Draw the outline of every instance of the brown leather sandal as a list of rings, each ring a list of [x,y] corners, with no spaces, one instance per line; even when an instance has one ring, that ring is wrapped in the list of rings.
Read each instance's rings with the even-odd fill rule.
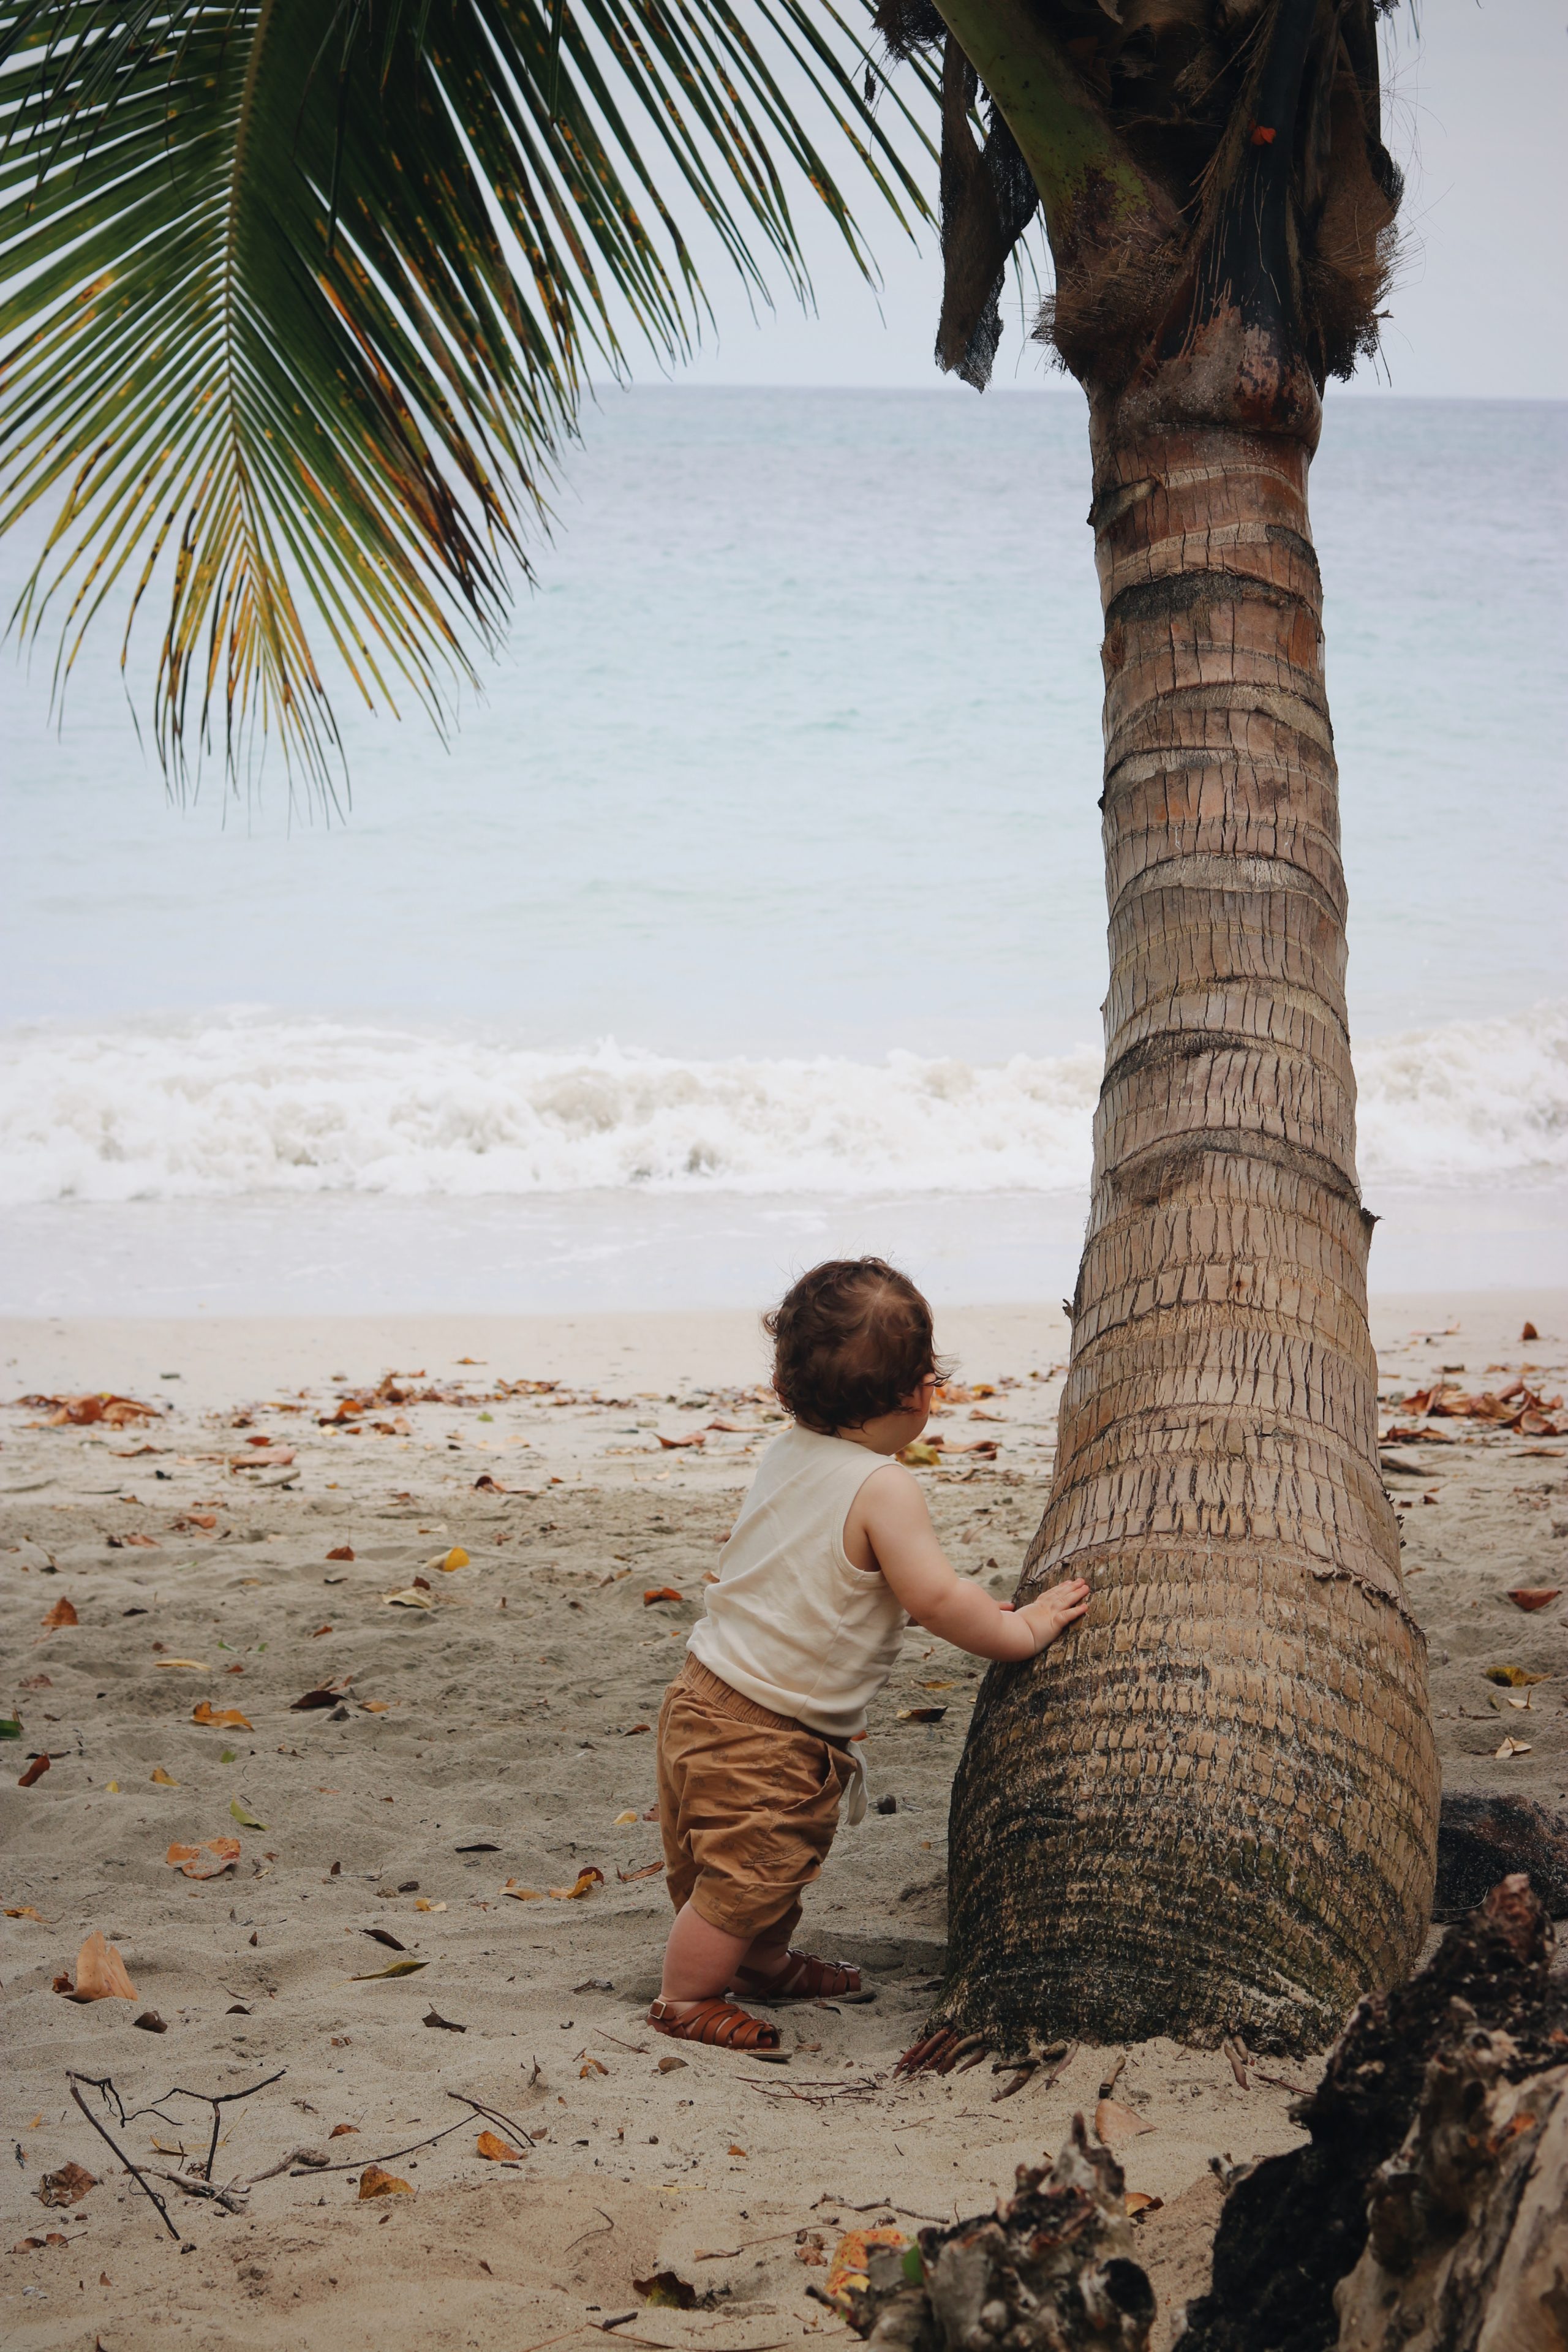
[[[769,2003],[849,1996],[861,1990],[860,1970],[855,1966],[825,1960],[792,1949],[786,1952],[784,1968],[775,1976],[766,1976],[752,1969],[741,1968],[736,1976],[737,1987]]]
[[[676,2005],[658,1999],[650,2006],[647,2022],[658,2032],[678,2039],[746,2052],[777,2050],[781,2037],[776,2026],[751,2016],[743,2009],[720,1997],[699,2002],[684,2017],[672,2014]]]

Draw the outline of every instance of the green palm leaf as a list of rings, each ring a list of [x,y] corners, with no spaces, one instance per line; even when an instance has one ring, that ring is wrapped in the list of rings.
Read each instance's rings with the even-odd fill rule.
[[[335,12],[310,0],[0,0],[0,244],[9,289],[0,309],[0,530],[41,509],[49,519],[42,553],[12,617],[24,633],[58,623],[57,689],[109,600],[129,596],[121,668],[138,610],[151,592],[169,597],[153,698],[154,741],[172,778],[219,735],[230,767],[272,738],[317,786],[329,787],[338,735],[310,631],[318,628],[368,702],[408,691],[434,715],[504,620],[527,518],[543,518],[553,461],[573,426],[590,364],[624,368],[623,333],[635,330],[666,361],[689,351],[706,308],[684,223],[700,221],[758,293],[771,265],[797,294],[807,291],[785,182],[804,176],[868,273],[858,226],[784,83],[801,91],[901,221],[925,209],[916,183],[855,85],[856,40],[826,0],[341,0]]]

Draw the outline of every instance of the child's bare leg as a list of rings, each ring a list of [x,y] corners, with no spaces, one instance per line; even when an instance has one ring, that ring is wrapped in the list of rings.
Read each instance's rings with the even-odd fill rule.
[[[689,1900],[678,1914],[666,1948],[660,1999],[686,2009],[726,1992],[750,1948],[746,1937],[730,1935],[705,1919]]]

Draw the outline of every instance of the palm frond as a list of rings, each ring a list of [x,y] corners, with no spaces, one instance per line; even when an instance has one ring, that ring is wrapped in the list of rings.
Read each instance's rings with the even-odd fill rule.
[[[808,289],[787,191],[805,182],[869,274],[862,235],[805,119],[817,117],[903,226],[926,210],[917,181],[856,83],[864,48],[827,0],[0,0],[0,529],[46,514],[44,550],[12,618],[26,635],[58,622],[57,688],[106,604],[129,601],[121,668],[137,612],[152,594],[169,596],[153,699],[154,741],[172,779],[218,737],[232,768],[251,743],[274,740],[316,786],[328,787],[338,738],[318,644],[323,638],[367,701],[409,693],[434,715],[498,629],[593,365],[623,371],[628,332],[669,362],[689,352],[707,308],[691,247],[699,225],[761,296],[771,271],[797,295]]]

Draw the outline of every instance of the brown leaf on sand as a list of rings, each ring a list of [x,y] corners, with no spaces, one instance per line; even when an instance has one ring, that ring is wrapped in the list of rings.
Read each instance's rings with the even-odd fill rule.
[[[179,1785],[161,1766],[154,1769],[150,1777],[152,1782],[163,1787],[175,1787]]]
[[[896,1719],[902,1722],[930,1724],[941,1721],[948,1710],[944,1705],[914,1707],[898,1711]]]
[[[69,1599],[62,1595],[41,1621],[44,1629],[49,1631],[77,1626],[79,1622],[77,1611]]]
[[[1536,1342],[1541,1335],[1532,1321],[1526,1320],[1520,1334],[1521,1343]]]
[[[510,1491],[489,1473],[483,1473],[474,1481],[475,1490],[492,1493],[504,1494]]]
[[[648,1878],[662,1873],[665,1865],[662,1861],[655,1861],[627,1872],[616,1870],[617,1880],[621,1883],[629,1883]]]
[[[132,1532],[121,1535],[110,1535],[107,1539],[108,1549],[161,1549],[155,1538],[142,1533]]]
[[[57,1977],[53,1988],[79,2004],[107,1998],[139,1999],[117,1947],[108,1944],[102,1931],[94,1931],[86,1937],[77,1956],[74,1987],[68,1976]]]
[[[356,1701],[361,1711],[374,1714],[384,1713],[389,1711],[390,1703],[380,1699]]]
[[[685,1436],[669,1437],[657,1432],[658,1446],[667,1450],[674,1450],[689,1447],[701,1447],[705,1445],[705,1433],[700,1430]]]
[[[359,2127],[344,2124],[341,2124],[332,2127],[328,2138],[344,2136],[359,2136]]]
[[[50,1768],[50,1757],[45,1752],[34,1758],[18,1779],[17,1786],[24,1789],[33,1787]]]
[[[352,1682],[352,1675],[345,1675],[307,1692],[298,1700],[291,1703],[291,1711],[307,1711],[329,1708],[338,1704],[347,1691]]]
[[[202,1701],[193,1711],[191,1721],[206,1727],[238,1728],[251,1731],[255,1727],[239,1709],[234,1708],[214,1709],[208,1701]]]
[[[189,1879],[206,1880],[221,1874],[237,1864],[242,1851],[240,1842],[234,1837],[221,1836],[196,1846],[172,1842],[165,1855],[165,1864],[176,1867]]]
[[[460,2033],[466,2032],[467,2027],[462,2023],[446,2019],[439,2014],[433,2006],[422,2021],[426,2027]]]
[[[1095,2134],[1105,2146],[1111,2147],[1119,2141],[1152,2131],[1155,2127],[1134,2111],[1114,2099],[1103,2096],[1098,2103],[1095,2114]]]
[[[1128,2214],[1135,2219],[1142,2214],[1163,2210],[1163,2200],[1146,2192],[1131,2190],[1126,2193],[1125,2202]]]
[[[324,1557],[330,1561],[353,1561],[356,1556],[352,1546],[345,1544],[331,1548]]]
[[[1538,1588],[1534,1589],[1510,1589],[1506,1596],[1521,1611],[1531,1613],[1542,1609],[1560,1597],[1561,1588]]]
[[[543,1899],[543,1890],[538,1890],[523,1885],[510,1877],[507,1883],[500,1891],[502,1895],[521,1901]]]
[[[679,1603],[683,1598],[682,1594],[673,1587],[667,1586],[659,1588],[651,1588],[645,1591],[643,1597],[645,1606],[668,1601]]]
[[[489,2130],[484,2130],[477,2137],[476,2154],[486,2159],[504,2163],[521,2163],[527,2152],[514,2147],[506,2140]]]
[[[121,1428],[141,1420],[153,1421],[160,1417],[161,1408],[106,1391],[70,1397],[34,1396],[17,1401],[39,1409],[50,1407],[49,1426],[82,1426],[102,1422],[110,1427]]]
[[[595,1885],[605,1885],[604,1874],[595,1866],[584,1866],[571,1887],[551,1888],[547,1891],[552,1898],[564,1900],[580,1900],[590,1895]]]
[[[286,1467],[293,1465],[296,1458],[294,1450],[285,1447],[272,1447],[268,1450],[248,1452],[242,1455],[232,1455],[228,1458],[230,1470],[235,1473],[254,1471],[270,1467]]]
[[[358,2198],[362,2200],[396,2194],[414,2195],[412,2185],[374,2163],[364,2168],[359,2180]]]
[[[407,1948],[388,1930],[378,1927],[374,1927],[359,1931],[386,1948],[398,1952],[405,1951]]]
[[[79,2202],[98,2182],[98,2179],[72,2159],[55,2171],[45,2175],[36,2195],[38,2200],[47,2207],[69,2207]]]

